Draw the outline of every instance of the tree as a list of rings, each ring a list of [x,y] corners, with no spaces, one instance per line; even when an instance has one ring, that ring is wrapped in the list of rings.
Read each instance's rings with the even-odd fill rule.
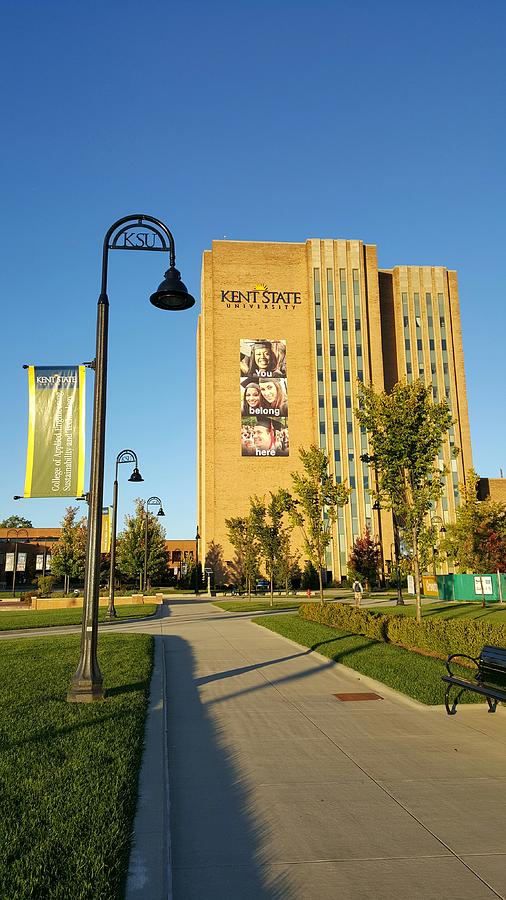
[[[274,493],[270,492],[270,500],[266,503],[264,499],[255,496],[250,499],[250,514],[261,557],[265,563],[266,571],[270,584],[270,605],[273,606],[274,573],[284,552],[287,535],[287,530],[283,526],[283,517],[290,504],[290,497],[283,488]]]
[[[211,541],[208,545],[208,547],[205,559],[205,568],[210,568],[212,571],[213,581],[214,585],[222,585],[226,583],[228,578],[228,572],[223,555],[223,548],[221,544]]]
[[[15,515],[11,515],[11,516],[1,521],[0,522],[0,527],[9,529],[12,528],[32,528],[32,522],[29,520],[23,517]]]
[[[457,510],[455,523],[449,524],[440,548],[452,559],[458,570],[476,573],[506,571],[506,505],[489,499],[482,501],[478,500],[477,493],[478,475],[472,470],[468,473],[466,485],[461,487],[463,502]]]
[[[359,383],[359,407],[356,411],[358,422],[367,430],[372,453],[361,458],[374,466],[377,476],[377,491],[370,494],[384,506],[393,510],[394,518],[404,529],[404,538],[412,558],[416,595],[416,621],[421,622],[420,568],[419,540],[426,518],[434,504],[442,495],[444,486],[443,477],[447,472],[446,467],[440,467],[437,457],[452,422],[451,414],[446,400],[434,404],[432,397],[432,388],[418,380],[412,383],[398,382],[390,393],[382,392],[376,393],[373,387]]]
[[[145,530],[146,514],[144,502],[138,498],[135,502],[135,514],[125,516],[125,530],[118,536],[117,553],[116,557],[118,570],[131,579],[141,577],[144,569],[145,551]],[[165,532],[157,516],[148,511],[148,555],[147,564],[148,584],[154,582],[163,583],[167,577],[168,555],[165,544]]]
[[[63,576],[65,595],[69,592],[71,578],[84,579],[87,530],[85,518],[77,519],[78,507],[68,507],[61,523],[60,537],[52,549],[51,568],[52,575]]]
[[[292,523],[301,529],[306,553],[309,560],[314,566],[318,574],[320,597],[320,602],[324,604],[322,572],[325,566],[326,552],[331,540],[331,525],[336,521],[337,509],[348,502],[349,490],[343,483],[336,483],[328,471],[328,458],[325,451],[312,444],[307,450],[300,448],[299,453],[304,472],[292,472],[293,494],[287,506]]]
[[[356,538],[348,561],[348,572],[353,578],[353,575],[366,582],[370,586],[376,584],[378,577],[378,572],[380,563],[381,551],[380,545],[372,536],[367,527],[363,535]]]
[[[259,568],[259,556],[260,550],[251,514],[245,517],[234,517],[225,520],[228,538],[236,553],[235,566],[242,571],[249,601],[251,599],[251,587],[253,578],[257,576]]]
[[[277,558],[275,572],[275,580],[284,585],[285,593],[288,594],[290,587],[295,585],[300,586],[301,572],[299,564],[300,554],[298,551],[292,551],[289,531],[285,529],[282,538],[280,552]]]

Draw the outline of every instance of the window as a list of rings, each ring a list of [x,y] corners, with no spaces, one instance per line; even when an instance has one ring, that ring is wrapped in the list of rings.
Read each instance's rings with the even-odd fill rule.
[[[363,372],[362,370],[358,370],[357,373],[357,377],[359,381],[363,381]]]
[[[446,350],[447,348],[447,344],[446,339],[442,339],[441,343],[442,349],[442,350]]]
[[[334,330],[335,325],[334,324],[334,319],[330,319],[329,317],[329,330]]]
[[[331,371],[331,380],[332,382],[336,382],[337,380],[337,375],[336,371]]]
[[[345,331],[348,329],[348,320],[346,319],[342,319],[342,330]]]
[[[348,423],[347,426],[347,433],[352,435],[353,427],[351,423]]]
[[[343,344],[343,356],[347,357],[348,355],[349,357],[349,347],[347,344]]]
[[[420,352],[423,348],[423,344],[421,339],[418,339],[417,342],[417,347]]]
[[[339,424],[336,422],[334,422],[333,427],[333,432],[334,434],[338,434],[339,432]]]
[[[318,317],[315,321],[317,330],[321,330],[321,319],[318,319]]]
[[[319,382],[323,382],[323,372],[318,372],[317,378]]]
[[[318,344],[316,345],[317,355],[320,356],[322,355],[322,344]]]
[[[347,397],[346,396],[345,401],[346,408],[351,408],[351,397]]]
[[[319,428],[320,434],[325,434],[325,424],[324,422],[320,422],[320,424]]]
[[[336,462],[339,462],[341,458],[340,451],[338,450],[336,450],[334,454],[334,458]]]
[[[410,341],[409,339],[405,339],[405,349],[408,350],[410,349]]]
[[[357,344],[356,347],[356,352],[357,356],[362,356],[362,346],[359,344]]]
[[[324,408],[325,404],[325,402],[323,397],[319,397],[319,408]]]
[[[338,405],[338,402],[337,397],[332,397],[332,407],[337,409]]]
[[[406,365],[406,370],[408,374],[411,374],[412,372],[412,364],[408,362]]]
[[[430,338],[429,343],[430,350],[434,350],[435,348],[435,343],[433,339],[431,339]]]
[[[335,344],[333,344],[331,343],[329,348],[330,350],[330,355],[335,356]]]
[[[346,369],[344,372],[344,378],[345,382],[350,382],[350,377],[351,379],[350,372],[350,371]]]
[[[349,481],[350,486],[351,488],[355,488],[356,486],[356,480],[355,476],[350,476]]]

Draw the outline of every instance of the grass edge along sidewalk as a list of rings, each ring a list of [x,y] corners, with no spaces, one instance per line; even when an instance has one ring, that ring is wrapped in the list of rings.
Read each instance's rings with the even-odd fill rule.
[[[105,701],[89,704],[67,704],[66,692],[79,655],[79,637],[75,635],[15,640],[4,643],[0,657],[0,728],[2,735],[0,759],[0,781],[2,785],[2,815],[0,819],[0,844],[5,848],[0,858],[0,897],[24,900],[43,897],[52,900],[121,900],[125,886],[136,803],[153,656],[153,638],[148,635],[110,635],[101,639],[100,664],[107,690]]]
[[[4,610],[0,612],[0,632],[6,631],[74,625],[82,625],[82,608],[63,609],[36,611],[25,610],[15,611]],[[141,619],[154,615],[159,605],[151,604],[143,605],[130,605],[117,608],[117,618],[112,621],[117,623],[124,620]],[[107,621],[107,608],[99,607],[99,624]]]
[[[262,626],[353,670],[371,678],[426,705],[442,705],[444,698],[444,685],[440,678],[444,671],[444,663],[439,659],[336,628],[300,618],[295,614],[254,618],[253,624]],[[482,702],[468,694],[464,694],[460,702]],[[456,671],[468,676],[468,670],[455,667]]]

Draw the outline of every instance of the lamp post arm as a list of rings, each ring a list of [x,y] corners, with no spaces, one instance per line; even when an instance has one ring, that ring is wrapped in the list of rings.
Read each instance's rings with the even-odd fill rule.
[[[101,296],[107,296],[107,290],[108,258],[108,252],[111,248],[110,243],[111,237],[118,228],[128,222],[132,222],[132,225],[137,224],[142,224],[143,221],[151,223],[161,230],[167,238],[169,246],[169,260],[171,268],[175,266],[175,245],[173,235],[165,224],[160,220],[146,214],[131,214],[117,220],[108,230],[105,236],[103,245],[102,266],[102,273]]]

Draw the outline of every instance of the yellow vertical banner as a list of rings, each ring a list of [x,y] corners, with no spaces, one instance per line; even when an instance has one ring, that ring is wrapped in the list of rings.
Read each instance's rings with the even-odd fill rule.
[[[50,367],[44,366],[28,366],[29,407],[27,451],[24,498],[79,497],[84,491],[85,441],[85,366]]]
[[[111,519],[112,507],[104,507],[102,511],[101,547],[101,553],[106,554],[110,552],[111,548]]]

